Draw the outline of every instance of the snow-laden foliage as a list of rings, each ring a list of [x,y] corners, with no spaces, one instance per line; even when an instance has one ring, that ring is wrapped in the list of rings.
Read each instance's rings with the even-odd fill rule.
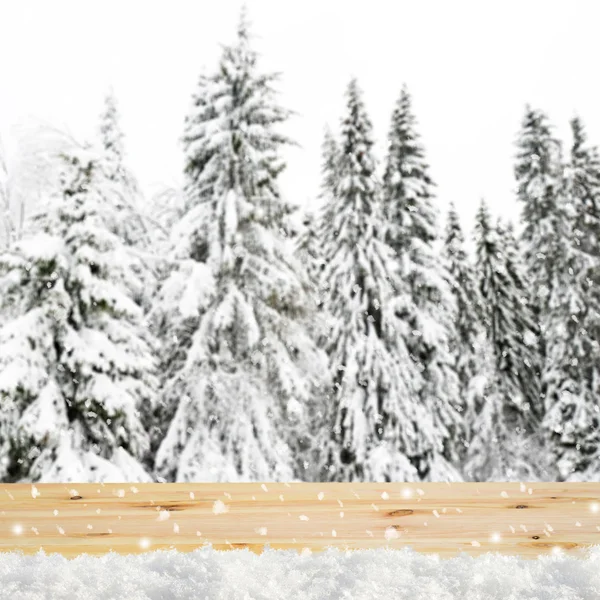
[[[113,184],[113,231],[130,249],[130,254],[137,257],[136,276],[130,283],[140,283],[139,287],[130,289],[131,293],[138,303],[147,311],[151,306],[151,297],[156,288],[156,282],[163,259],[152,252],[156,249],[153,245],[157,228],[148,214],[144,199],[138,184],[130,169],[126,166],[124,143],[124,136],[121,129],[116,100],[113,94],[109,93],[105,99],[105,106],[100,119],[99,134],[100,150],[103,158],[100,164],[105,177]]]
[[[455,360],[450,353],[450,345],[454,335],[454,316],[457,309],[448,272],[434,246],[439,237],[432,181],[412,110],[410,94],[404,86],[392,115],[383,187],[384,204],[387,221],[387,240],[397,257],[397,276],[407,288],[398,295],[397,309],[408,326],[400,333],[407,348],[420,367],[422,382],[419,394],[420,403],[431,417],[433,426],[428,433],[434,444],[418,460],[419,476],[426,479],[434,478],[455,479],[457,475],[454,466],[458,465],[459,440],[465,435],[460,412],[461,406],[459,382],[455,367]],[[438,465],[435,475],[431,468],[434,463]]]
[[[542,325],[552,288],[555,270],[560,262],[560,241],[556,235],[560,222],[559,207],[563,185],[562,174],[562,150],[560,142],[554,136],[546,115],[540,111],[527,107],[517,142],[517,154],[515,168],[518,199],[522,205],[524,256],[529,273],[528,279]]]
[[[328,354],[333,387],[330,399],[332,433],[326,458],[328,477],[336,481],[369,480],[412,480],[419,476],[409,457],[418,456],[434,444],[430,417],[416,399],[419,382],[419,374],[404,344],[406,324],[396,317],[393,302],[397,280],[393,270],[394,254],[383,238],[385,231],[381,202],[376,186],[371,126],[356,79],[351,80],[346,93],[347,106],[342,125],[339,153],[325,153],[324,187],[328,192],[321,217],[320,234],[324,264],[321,282],[325,291],[323,308],[331,323],[324,346]],[[336,161],[328,167],[327,163],[333,156]]]
[[[0,331],[0,428],[4,450],[1,455],[0,478],[10,481],[115,481],[150,480],[141,463],[148,449],[148,436],[141,422],[140,409],[143,404],[152,402],[156,387],[154,359],[141,311],[128,294],[126,283],[135,277],[125,244],[111,232],[114,217],[112,199],[117,192],[99,167],[101,160],[82,150],[77,156],[65,156],[62,170],[62,193],[50,197],[32,221],[25,238],[0,257],[0,296],[3,325]]]
[[[312,300],[317,307],[321,305],[322,301],[321,279],[324,266],[322,251],[318,229],[318,216],[311,212],[307,212],[303,221],[303,228],[297,241],[296,253],[305,270],[312,289]]]
[[[535,455],[532,455],[532,440],[515,428],[507,415],[507,399],[501,376],[497,371],[493,347],[489,344],[481,348],[479,358],[482,370],[476,380],[478,395],[482,400],[479,409],[469,421],[472,433],[464,464],[465,477],[473,481],[534,481],[540,479],[540,472],[534,466]],[[534,448],[539,452],[540,448]]]
[[[597,148],[589,145],[581,121],[576,118],[571,121],[573,140],[566,178],[566,201],[561,208],[560,230],[555,233],[562,244],[561,261],[556,267],[547,320],[547,346],[544,379],[547,386],[546,401],[547,412],[544,424],[549,439],[552,443],[552,454],[556,462],[558,479],[567,480],[574,474],[595,480],[600,472],[598,465],[600,458],[600,412],[597,407],[600,393],[600,228],[600,159]]]
[[[324,253],[322,248],[321,215],[314,211],[306,211],[302,232],[297,243],[297,252],[306,269],[316,297],[317,305],[322,306],[324,290],[323,272],[325,265]],[[340,150],[334,135],[329,128],[326,128],[322,149],[322,175],[321,190],[319,198],[323,206],[331,201],[336,188],[336,183],[339,177],[338,168]]]
[[[517,140],[516,195],[523,212],[517,235],[482,208],[477,215],[476,261],[468,253],[456,210],[450,206],[445,238],[439,233],[435,188],[406,87],[393,109],[385,160],[379,171],[371,125],[356,80],[349,84],[341,132],[325,133],[319,210],[302,212],[278,190],[289,112],[277,104],[277,75],[260,72],[243,14],[234,43],[224,47],[216,69],[201,75],[184,128],[184,178],[146,199],[130,170],[115,97],[107,95],[93,151],[65,133],[34,121],[11,129],[0,154],[0,481],[195,480],[312,480],[357,481],[529,479],[597,480],[600,469],[600,152],[589,142],[580,118],[571,120],[573,140],[567,161],[546,115],[527,106]]]
[[[452,204],[448,214],[443,251],[443,256],[456,302],[456,310],[453,314],[454,320],[453,334],[450,340],[450,350],[455,363],[455,368],[459,381],[459,394],[461,412],[465,428],[466,444],[471,439],[475,416],[480,410],[483,400],[482,396],[483,384],[489,375],[485,358],[485,330],[483,320],[484,310],[477,285],[474,267],[466,249],[464,236],[456,208]],[[462,457],[466,451],[464,447],[459,449]]]
[[[486,205],[482,202],[478,212],[476,225],[477,259],[476,267],[478,291],[481,297],[486,334],[489,345],[484,354],[488,364],[486,371],[490,375],[484,383],[484,400],[473,425],[474,435],[469,448],[468,458],[465,470],[469,477],[478,480],[495,480],[503,477],[535,479],[544,465],[536,465],[539,454],[531,452],[538,440],[535,434],[538,429],[540,397],[538,356],[537,352],[538,332],[533,312],[528,302],[518,267],[516,242],[511,233],[493,225]]]
[[[174,269],[161,288],[156,323],[164,342],[163,418],[167,419],[164,436],[156,455],[156,473],[167,480],[255,480],[286,479],[304,476],[307,406],[319,381],[322,358],[305,327],[314,308],[309,301],[309,282],[290,252],[284,238],[285,220],[292,208],[280,195],[277,179],[284,166],[279,149],[288,140],[277,130],[289,113],[278,106],[273,86],[276,76],[258,72],[256,52],[251,49],[247,22],[243,16],[235,44],[225,47],[216,72],[201,77],[185,129],[187,211],[174,228],[172,254]]]

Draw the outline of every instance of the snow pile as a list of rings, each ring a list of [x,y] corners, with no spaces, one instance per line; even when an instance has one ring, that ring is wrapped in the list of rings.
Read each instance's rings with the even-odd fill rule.
[[[206,547],[190,553],[180,553],[175,550],[125,556],[112,553],[99,557],[81,556],[69,561],[58,554],[27,556],[14,552],[0,555],[0,597],[15,600],[68,599],[84,597],[88,600],[129,599],[259,600],[282,599],[320,600],[333,599],[372,600],[376,598],[422,600],[586,600],[600,597],[600,547],[591,550],[584,557],[546,556],[533,561],[491,554],[476,558],[465,556],[444,560],[436,556],[419,554],[411,550],[361,550],[348,553],[331,549],[319,554],[298,554],[292,551],[268,550],[260,557],[247,550],[220,552]]]

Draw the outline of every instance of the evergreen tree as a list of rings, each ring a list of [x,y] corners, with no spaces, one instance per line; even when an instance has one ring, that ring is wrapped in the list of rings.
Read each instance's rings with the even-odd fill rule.
[[[524,292],[518,288],[517,278],[513,277],[512,250],[506,250],[513,243],[505,238],[505,232],[492,227],[487,207],[483,201],[476,217],[477,262],[477,276],[479,292],[484,310],[484,321],[489,350],[484,355],[488,362],[488,378],[483,405],[474,423],[475,436],[470,445],[466,471],[470,478],[481,481],[507,478],[512,479],[534,478],[538,476],[531,459],[537,422],[533,408],[539,398],[538,375],[535,362],[536,324],[528,304],[523,301]]]
[[[307,273],[310,286],[309,300],[315,310],[312,320],[306,325],[308,333],[316,345],[322,345],[327,331],[327,325],[328,319],[323,307],[323,296],[324,290],[322,276],[324,265],[319,223],[314,213],[307,212],[304,222],[304,229],[297,241],[297,253],[303,269]],[[328,428],[322,425],[327,422],[329,404],[327,398],[327,392],[330,386],[326,381],[328,376],[324,376],[321,388],[314,393],[307,404],[310,451],[310,462],[312,466],[310,479],[316,479],[320,477],[321,454],[327,442],[329,432]],[[327,363],[324,356],[323,361]]]
[[[336,160],[328,165],[325,154],[324,187],[328,192],[322,215],[321,240],[325,265],[322,280],[326,286],[323,310],[331,319],[325,347],[328,354],[333,387],[330,399],[332,433],[327,454],[328,478],[337,481],[371,480],[382,481],[418,479],[418,474],[410,460],[433,445],[431,418],[416,400],[416,389],[419,383],[419,374],[402,342],[407,333],[400,329],[402,323],[394,314],[393,296],[396,279],[392,270],[393,255],[383,238],[385,231],[381,203],[374,178],[375,164],[372,154],[372,129],[357,82],[353,79],[346,90],[347,113],[342,122],[340,149]]]
[[[321,204],[320,210],[307,212],[304,221],[304,228],[297,244],[297,250],[301,259],[307,270],[315,295],[315,300],[320,309],[320,314],[323,315],[323,294],[328,286],[323,277],[325,265],[323,247],[322,249],[323,230],[326,225],[323,221],[322,216],[323,207],[332,200],[332,196],[335,192],[336,183],[339,178],[339,168],[340,152],[338,143],[330,129],[326,127],[322,150],[322,166],[321,171],[322,177],[321,190],[319,197]]]
[[[600,418],[597,406],[597,399],[600,392],[600,295],[598,291],[600,282],[600,160],[596,147],[590,146],[580,119],[576,118],[571,121],[573,140],[566,180],[566,204],[562,209],[561,230],[556,235],[562,243],[561,263],[557,265],[554,284],[549,306],[547,334],[547,357],[544,376],[547,387],[547,415],[544,423],[552,449],[551,453],[557,468],[556,478],[561,480],[582,478],[592,480],[597,477],[600,442]]]
[[[323,223],[319,216],[313,212],[308,212],[305,219],[303,232],[298,242],[297,249],[302,260],[307,270],[316,295],[317,305],[322,306],[322,295],[327,283],[323,281],[324,261],[324,256],[322,247]],[[338,168],[339,158],[339,149],[337,141],[329,128],[326,128],[322,150],[322,167],[321,171],[322,177],[321,192],[319,198],[323,205],[331,201],[331,197],[335,192],[336,181],[339,177]]]
[[[556,268],[560,262],[560,243],[556,235],[560,225],[560,213],[559,208],[563,186],[562,171],[561,144],[554,136],[546,115],[540,111],[527,107],[517,145],[518,150],[515,171],[517,186],[517,196],[523,207],[522,217],[524,224],[523,236],[524,246],[524,257],[528,270],[528,277],[540,321],[542,326],[551,292]]]
[[[152,224],[149,215],[145,213],[142,195],[138,184],[125,162],[124,137],[121,129],[116,100],[113,94],[109,93],[105,99],[105,106],[100,120],[99,135],[102,160],[99,164],[107,180],[111,182],[113,190],[112,199],[113,207],[112,231],[130,248],[129,257],[132,262],[131,267],[136,273],[136,277],[130,282],[139,284],[138,288],[130,288],[131,293],[138,304],[142,305],[146,312],[150,309],[153,296],[156,290],[161,258],[153,253],[153,233],[156,229]]]
[[[308,334],[306,324],[312,317],[308,281],[290,252],[283,234],[291,208],[279,192],[277,179],[284,166],[279,150],[288,140],[277,130],[290,114],[277,105],[273,85],[277,76],[258,72],[256,52],[251,48],[247,21],[243,15],[235,44],[224,48],[217,72],[202,77],[185,130],[187,211],[174,230],[172,256],[176,266],[162,288],[157,321],[164,341],[165,374],[162,413],[170,418],[165,437],[156,453],[156,473],[166,480],[263,480],[303,478],[306,470],[306,405],[318,384],[323,358]]]
[[[324,265],[320,243],[319,230],[319,224],[314,212],[307,212],[303,221],[303,229],[298,239],[296,248],[299,259],[308,275],[313,292],[313,300],[316,306],[320,306],[322,302],[321,297],[321,278]]]
[[[120,120],[116,100],[113,94],[109,93],[105,98],[105,105],[100,120],[99,134],[103,154],[102,167],[106,178],[114,184],[114,188],[120,192],[116,199],[115,211],[120,211],[119,234],[126,244],[133,246],[139,245],[144,241],[146,246],[149,242],[147,226],[142,215],[142,209],[139,205],[141,200],[141,193],[137,182],[125,163],[124,137],[120,125]]]
[[[148,437],[139,415],[143,404],[152,402],[155,391],[155,366],[140,309],[128,295],[125,283],[136,277],[129,267],[127,247],[112,232],[112,202],[117,192],[103,174],[98,158],[83,150],[76,156],[64,157],[62,195],[52,197],[32,220],[28,234],[0,259],[0,296],[4,324],[0,330],[0,430],[6,453],[0,468],[0,479],[7,481],[151,481],[142,464],[148,448]]]
[[[521,342],[519,354],[514,357],[511,364],[516,365],[514,370],[517,374],[518,385],[522,391],[525,411],[530,411],[536,423],[543,417],[544,411],[542,391],[542,365],[540,361],[540,346],[541,342],[539,325],[535,317],[535,309],[527,282],[527,271],[524,265],[523,253],[515,235],[513,222],[508,222],[505,228],[500,222],[496,228],[502,260],[509,280],[513,287],[514,297],[512,301],[516,305],[515,313],[518,317],[517,339]]]
[[[322,146],[322,170],[321,168],[322,179],[321,200],[325,202],[335,193],[336,187],[340,175],[339,168],[340,170],[341,149],[336,138],[330,129],[326,127],[324,139]]]
[[[392,115],[383,191],[387,222],[387,241],[396,254],[399,278],[408,284],[408,292],[400,296],[401,314],[410,325],[404,342],[421,368],[423,383],[420,392],[420,401],[433,419],[434,446],[421,457],[414,457],[421,478],[436,480],[458,477],[452,465],[458,465],[459,441],[465,434],[460,412],[459,382],[450,348],[451,339],[454,335],[454,316],[456,305],[447,273],[433,245],[438,241],[437,220],[432,181],[412,110],[410,95],[405,86]]]
[[[324,278],[325,261],[322,241],[324,237],[322,215],[318,212],[307,212],[304,221],[304,229],[297,242],[297,251],[300,259],[308,274],[311,284],[313,301],[318,310],[313,321],[308,326],[309,333],[319,346],[326,344],[328,323],[332,319],[323,306],[328,286]],[[331,434],[329,428],[322,425],[330,422],[332,418],[331,412],[332,408],[328,393],[331,386],[331,378],[326,376],[320,393],[315,395],[310,405],[310,415],[309,420],[312,437],[312,463],[318,466],[313,478],[318,479],[323,476],[321,469],[323,463],[327,456],[322,456],[324,448],[327,448]],[[338,174],[339,149],[337,141],[331,131],[327,127],[322,148],[322,172],[323,178],[320,199],[323,204],[329,202],[334,191]]]
[[[556,298],[560,291],[557,287],[564,278],[570,238],[564,174],[561,143],[554,135],[547,117],[543,112],[527,107],[517,143],[518,150],[515,171],[518,198],[522,205],[524,263],[526,268],[527,288],[524,292],[532,307],[539,339],[535,347],[538,357],[533,357],[541,372],[541,397],[546,399],[543,407],[539,401],[536,408],[538,414],[543,414],[554,402],[547,394],[553,394],[552,387],[554,364],[560,359],[557,355],[555,334],[551,330],[556,329]]]
[[[112,92],[105,97],[105,103],[104,110],[101,115],[99,132],[104,152],[104,159],[103,164],[106,177],[110,180],[116,182],[133,191],[137,190],[137,184],[124,165],[124,136],[121,129],[116,100]]]
[[[477,413],[481,410],[482,396],[486,381],[484,363],[485,332],[483,328],[483,307],[479,296],[474,269],[465,247],[465,240],[456,208],[452,204],[448,215],[444,248],[445,265],[450,277],[457,308],[454,314],[454,335],[451,341],[451,354],[455,361],[455,368],[459,379],[461,407],[468,442],[472,436],[471,428]]]

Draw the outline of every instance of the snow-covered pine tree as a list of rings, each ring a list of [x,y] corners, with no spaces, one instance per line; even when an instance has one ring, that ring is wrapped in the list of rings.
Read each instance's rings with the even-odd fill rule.
[[[581,120],[577,117],[571,121],[573,140],[566,177],[566,203],[562,207],[561,231],[556,232],[563,245],[562,262],[557,268],[549,308],[547,331],[547,353],[544,376],[547,387],[545,427],[557,470],[556,478],[560,480],[574,479],[593,480],[599,476],[600,444],[600,416],[597,406],[597,399],[600,393],[600,223],[600,158],[596,147],[589,145]]]
[[[341,156],[341,149],[338,141],[329,127],[326,127],[321,150],[322,152],[322,166],[321,170],[322,178],[322,186],[320,198],[324,203],[334,194],[338,183],[340,174],[339,172]]]
[[[465,246],[465,240],[458,213],[452,203],[447,220],[443,253],[446,269],[450,275],[457,308],[454,314],[454,326],[451,341],[451,354],[455,361],[455,367],[459,380],[462,415],[465,425],[466,443],[471,439],[475,416],[480,412],[483,399],[483,393],[487,380],[485,366],[485,331],[483,325],[483,308],[477,286],[474,268]],[[464,457],[465,449],[460,452]]]
[[[107,179],[113,182],[120,192],[115,210],[121,211],[120,236],[128,245],[135,246],[148,242],[147,237],[149,232],[142,213],[140,188],[132,173],[125,164],[124,136],[120,124],[120,120],[115,95],[111,92],[105,96],[105,106],[100,118],[99,134],[103,153],[102,168]]]
[[[313,319],[306,325],[308,333],[316,345],[321,346],[327,330],[327,318],[323,306],[323,296],[324,288],[321,280],[324,267],[322,243],[319,229],[320,223],[318,215],[311,211],[306,211],[303,223],[303,228],[296,242],[296,253],[310,284],[309,300],[315,309]],[[327,416],[329,412],[328,392],[330,387],[327,382],[328,377],[324,377],[321,388],[315,392],[306,404],[307,410],[307,421],[309,433],[307,437],[307,450],[310,455],[311,471],[309,479],[318,481],[321,475],[320,468],[322,461],[322,453],[330,434],[328,428],[323,425],[327,423]],[[323,369],[326,370],[326,359],[324,355]]]
[[[530,451],[537,440],[533,434],[537,431],[537,420],[533,407],[539,404],[539,370],[536,366],[537,327],[531,310],[525,299],[524,290],[518,288],[518,279],[512,275],[517,272],[513,263],[512,241],[505,238],[506,233],[493,227],[487,207],[482,201],[476,219],[477,265],[476,269],[478,286],[484,312],[484,321],[489,347],[487,354],[489,378],[482,407],[474,423],[475,434],[470,446],[465,470],[470,478],[481,481],[487,480],[537,478],[540,470],[532,463],[536,455]]]
[[[113,208],[112,231],[132,250],[129,254],[132,268],[136,273],[134,281],[140,284],[139,288],[130,290],[134,298],[146,311],[150,309],[152,296],[156,290],[157,280],[162,258],[153,254],[153,237],[159,227],[145,210],[145,204],[139,185],[125,162],[124,137],[120,124],[120,120],[115,97],[111,91],[105,98],[105,105],[100,120],[99,134],[102,158],[99,165],[103,170],[104,175],[112,184],[114,192],[112,196]]]
[[[551,306],[556,303],[556,286],[564,277],[564,269],[567,261],[569,230],[569,219],[565,220],[567,207],[561,142],[556,138],[546,115],[541,111],[527,106],[518,138],[515,171],[517,186],[517,197],[522,205],[522,247],[528,287],[526,294],[530,301],[539,333],[539,342],[536,346],[539,355],[536,361],[541,370],[541,396],[546,399],[541,412],[548,409],[547,384],[553,377],[547,374],[558,358],[549,356],[557,352],[548,345],[552,343],[549,329],[555,326],[555,309]]]
[[[152,481],[142,465],[148,447],[148,436],[139,417],[142,404],[152,402],[156,387],[154,363],[140,309],[128,295],[124,282],[136,277],[128,267],[127,248],[111,231],[114,194],[118,193],[104,175],[96,157],[85,150],[64,158],[62,194],[51,197],[33,218],[27,235],[8,252],[0,257],[0,296],[2,313],[8,317],[0,330],[0,427],[7,452],[0,467],[0,479],[6,481]]]
[[[321,191],[319,196],[320,204],[318,209],[306,212],[303,230],[297,241],[297,253],[307,272],[312,286],[314,302],[318,309],[314,320],[308,326],[310,334],[320,347],[324,346],[331,316],[325,311],[324,300],[328,286],[324,278],[325,261],[323,248],[324,224],[322,217],[323,206],[330,202],[337,186],[339,153],[338,143],[329,127],[326,127],[322,149],[322,176]],[[323,456],[323,449],[327,448],[331,434],[330,428],[322,425],[331,422],[333,408],[329,395],[332,378],[328,375],[324,380],[320,395],[316,395],[310,406],[310,426],[313,450],[313,462],[318,465],[316,479],[329,476],[320,469],[327,456]]]
[[[372,153],[372,129],[357,81],[352,79],[346,91],[347,111],[342,123],[339,158],[328,168],[325,156],[324,186],[328,191],[321,219],[321,240],[325,265],[322,280],[326,286],[323,307],[330,320],[325,346],[328,356],[333,387],[330,399],[331,437],[328,444],[324,477],[337,481],[364,481],[418,480],[419,475],[409,459],[423,454],[434,445],[431,418],[418,401],[419,374],[403,342],[407,333],[401,329],[402,323],[395,315],[394,284],[400,284],[393,271],[394,254],[384,240],[385,224],[375,178],[375,162]]]
[[[124,136],[120,126],[120,120],[117,107],[116,99],[112,91],[105,96],[104,109],[101,115],[99,130],[104,154],[103,167],[107,178],[112,181],[117,182],[125,188],[137,193],[138,184],[133,177],[124,164]]]
[[[297,243],[297,250],[300,258],[308,272],[310,280],[317,296],[317,304],[322,305],[323,281],[324,259],[322,245],[322,232],[323,224],[319,211],[308,211],[305,216],[303,232]],[[319,199],[322,206],[331,200],[331,195],[335,193],[335,188],[338,177],[339,147],[335,137],[329,128],[326,128],[322,149],[322,181]]]
[[[560,225],[560,213],[559,208],[563,186],[562,148],[560,142],[554,135],[546,115],[542,112],[527,106],[517,142],[517,154],[515,168],[518,200],[522,203],[522,219],[524,226],[522,237],[524,244],[524,259],[527,267],[530,290],[539,318],[543,336],[543,327],[556,269],[563,262],[560,258],[561,244],[556,234]]]
[[[172,256],[176,267],[162,287],[157,314],[165,345],[164,410],[171,420],[156,456],[156,473],[165,480],[270,480],[304,478],[305,410],[323,371],[324,357],[307,333],[306,322],[312,318],[308,280],[289,250],[282,232],[290,208],[279,192],[277,178],[285,166],[279,149],[289,140],[277,130],[290,114],[278,105],[273,85],[277,76],[258,71],[257,54],[250,46],[248,22],[243,14],[235,44],[225,47],[216,72],[202,77],[185,130],[187,211],[174,231]]]
[[[384,204],[387,221],[387,241],[396,254],[399,279],[408,285],[408,292],[399,298],[404,321],[410,324],[404,342],[421,369],[423,382],[420,392],[420,402],[432,417],[434,445],[420,458],[414,457],[421,478],[432,480],[455,479],[459,476],[454,467],[458,466],[460,441],[464,436],[464,426],[460,413],[461,403],[458,377],[455,368],[455,360],[450,352],[450,342],[454,335],[454,316],[456,305],[447,273],[434,246],[439,239],[437,224],[437,212],[434,202],[433,184],[412,110],[410,96],[405,85],[392,115],[383,188]]]
[[[518,330],[520,334],[516,337],[522,342],[520,357],[514,359],[519,375],[520,387],[523,393],[526,411],[530,411],[534,422],[538,423],[542,418],[544,413],[542,390],[542,365],[540,361],[540,330],[535,315],[535,306],[527,281],[527,271],[519,241],[516,236],[513,223],[509,221],[506,226],[499,222],[496,229],[498,236],[503,263],[515,294],[513,301],[518,308],[516,311],[522,324]]]
[[[312,211],[306,211],[303,221],[303,228],[297,242],[297,255],[307,274],[313,291],[313,300],[316,306],[320,306],[322,301],[320,288],[321,284],[321,274],[324,266],[318,228],[319,224],[316,214]]]

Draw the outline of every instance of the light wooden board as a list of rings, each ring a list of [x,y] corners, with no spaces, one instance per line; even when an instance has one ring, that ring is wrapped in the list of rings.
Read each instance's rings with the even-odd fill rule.
[[[0,484],[0,551],[21,550],[28,555],[43,549],[47,553],[57,552],[69,558],[85,553],[98,555],[112,550],[124,554],[171,548],[189,552],[207,543],[220,550],[246,548],[260,553],[267,543],[271,548],[320,551],[329,546],[346,549],[412,546],[414,550],[449,557],[465,551],[473,556],[489,551],[532,558],[554,552],[578,553],[580,549],[600,543],[600,483],[484,483],[374,484],[370,483],[308,484],[304,483],[174,484]]]

